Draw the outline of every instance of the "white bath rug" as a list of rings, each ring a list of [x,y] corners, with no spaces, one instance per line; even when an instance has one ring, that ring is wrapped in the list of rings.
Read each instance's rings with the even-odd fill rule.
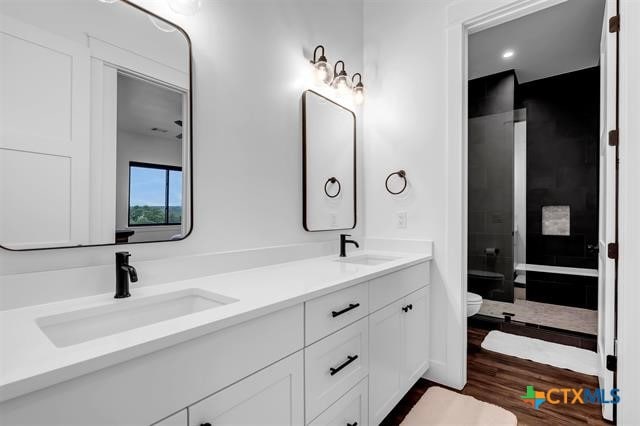
[[[517,426],[518,422],[515,415],[501,407],[478,400],[470,396],[464,395],[438,387],[430,387],[402,422],[400,426],[421,426],[470,425],[513,426]]]
[[[496,330],[489,332],[480,346],[484,349],[541,363],[589,375],[597,376],[599,373],[599,365],[597,353],[592,351],[531,338],[502,332]]]

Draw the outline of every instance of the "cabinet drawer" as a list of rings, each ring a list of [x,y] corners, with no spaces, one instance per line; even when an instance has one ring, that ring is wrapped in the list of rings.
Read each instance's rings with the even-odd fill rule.
[[[305,349],[305,391],[306,422],[310,422],[365,377],[368,373],[368,319],[365,318],[321,340]]]
[[[428,284],[430,279],[430,262],[424,262],[402,270],[375,279],[369,282],[370,311],[373,312],[407,295]]]
[[[365,378],[313,421],[308,426],[339,426],[352,425],[365,426],[369,424],[368,419],[368,379]]]
[[[305,344],[309,345],[326,336],[362,318],[368,314],[368,283],[363,283],[311,300],[305,304]]]
[[[217,426],[260,425],[277,426],[296,426],[303,423],[303,361],[302,352],[298,352],[189,407],[189,426],[197,426],[208,423]]]

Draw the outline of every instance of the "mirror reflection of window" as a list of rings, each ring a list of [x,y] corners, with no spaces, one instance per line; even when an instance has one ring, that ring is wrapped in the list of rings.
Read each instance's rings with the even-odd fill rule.
[[[183,161],[183,107],[185,94],[175,88],[142,77],[121,72],[118,76],[117,167],[117,179],[116,228],[119,232],[134,232],[128,236],[128,242],[174,239],[182,233],[182,217],[184,216],[182,199],[183,189],[182,169]]]
[[[180,225],[182,216],[182,170],[176,167],[159,165],[154,165],[131,162],[130,166],[129,183],[129,215],[128,226]]]

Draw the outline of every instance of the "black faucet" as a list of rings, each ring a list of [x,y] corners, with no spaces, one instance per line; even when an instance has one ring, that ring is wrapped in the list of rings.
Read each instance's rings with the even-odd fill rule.
[[[347,240],[346,238],[352,236],[348,234],[341,234],[340,237],[340,257],[346,257],[346,244],[353,244],[358,248],[359,248],[359,244],[354,240]]]
[[[129,286],[129,279],[132,282],[137,282],[138,280],[136,269],[133,266],[129,265],[129,257],[131,256],[129,252],[116,252],[116,289],[115,298],[125,298],[130,297]]]

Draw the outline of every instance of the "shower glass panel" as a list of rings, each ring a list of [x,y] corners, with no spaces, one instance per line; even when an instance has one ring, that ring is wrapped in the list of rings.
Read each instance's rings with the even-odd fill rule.
[[[514,237],[515,233],[514,214],[514,146],[514,110],[471,117],[468,124],[468,183],[469,187],[468,212],[468,290],[487,299],[508,302],[514,302]]]

